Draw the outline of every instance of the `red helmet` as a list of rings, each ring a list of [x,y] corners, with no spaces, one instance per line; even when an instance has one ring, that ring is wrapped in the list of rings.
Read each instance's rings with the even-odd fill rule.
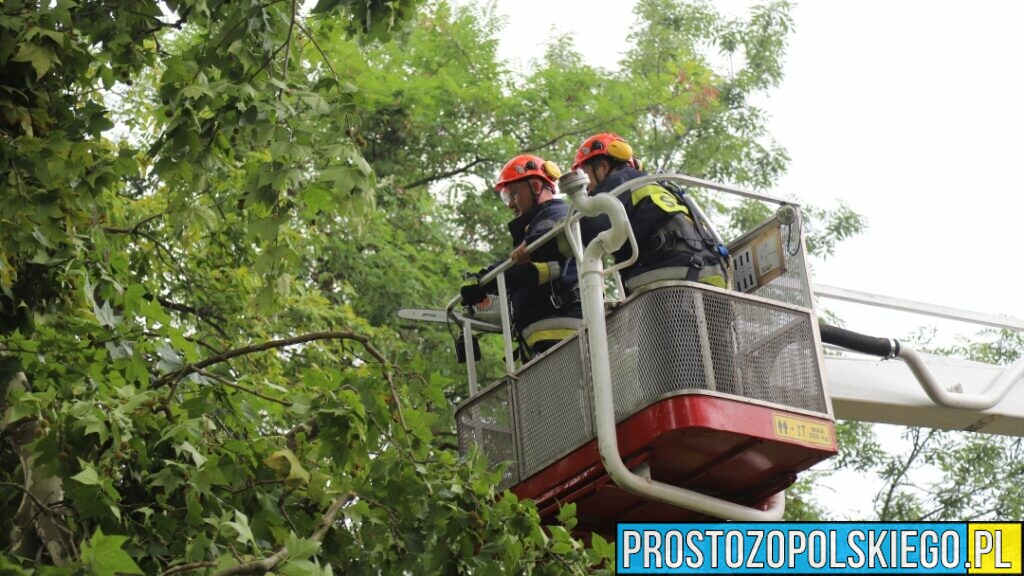
[[[603,155],[608,155],[614,159],[624,162],[630,162],[633,158],[633,152],[631,146],[621,137],[613,133],[600,133],[585,140],[577,151],[572,168],[576,170],[588,160]]]
[[[561,171],[554,162],[544,160],[538,156],[527,154],[523,154],[514,157],[504,166],[499,175],[499,180],[494,187],[499,191],[507,184],[533,176],[539,177],[553,185],[561,175]]]

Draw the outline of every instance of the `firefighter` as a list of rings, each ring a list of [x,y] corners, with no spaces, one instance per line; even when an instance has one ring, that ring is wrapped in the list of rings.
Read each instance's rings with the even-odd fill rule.
[[[638,262],[621,272],[628,292],[644,284],[660,280],[673,279],[697,281],[720,287],[726,287],[725,266],[717,245],[706,224],[696,221],[681,192],[659,184],[649,184],[619,197],[627,212],[639,249]],[[572,170],[583,168],[589,177],[588,192],[592,195],[610,191],[623,183],[645,175],[629,144],[621,137],[612,133],[600,133],[586,139],[577,150]],[[581,223],[584,244],[609,225],[607,216],[584,219]],[[629,260],[631,249],[627,243],[614,254],[616,262]]]
[[[505,274],[514,317],[514,328],[529,354],[543,352],[561,340],[575,334],[581,323],[582,316],[577,283],[576,263],[566,239],[562,236],[541,246],[531,254],[526,251],[527,245],[539,238],[567,216],[568,207],[565,201],[555,197],[560,170],[554,163],[531,154],[522,154],[511,159],[501,171],[495,188],[502,201],[514,213],[514,218],[508,225],[514,247],[509,257],[515,264]],[[478,281],[486,272],[497,266],[499,262],[477,273],[461,290],[462,304],[470,306],[484,302],[490,294],[496,292],[495,283],[480,285]]]
[[[623,270],[622,274],[627,293],[633,293],[642,286],[663,280],[685,280],[701,282],[721,288],[727,287],[725,259],[707,223],[698,220],[699,216],[687,205],[693,201],[668,183],[645,185],[619,196],[628,216],[638,245],[639,255],[635,264]],[[725,392],[735,392],[733,339],[729,329],[733,318],[728,304],[722,297],[707,295],[699,304],[705,316],[705,322],[698,321],[695,307],[675,307],[659,310],[643,323],[644,328],[659,333],[681,330],[695,334],[702,330],[707,334],[712,362],[707,365],[696,339],[688,340],[676,351],[684,373],[702,374],[713,369],[716,379],[716,389]],[[591,195],[611,191],[623,183],[646,175],[628,143],[616,134],[600,133],[585,140],[578,150],[573,165],[574,170],[582,168],[590,179],[588,191]],[[607,216],[582,219],[581,226],[584,244],[609,225]],[[616,263],[631,258],[631,247],[627,244],[614,253]]]

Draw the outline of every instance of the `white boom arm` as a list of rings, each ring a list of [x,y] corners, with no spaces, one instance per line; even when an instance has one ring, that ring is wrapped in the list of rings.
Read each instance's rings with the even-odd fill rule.
[[[834,413],[836,418],[953,430],[973,431],[1012,436],[1024,436],[1024,383],[1020,380],[1024,369],[1024,358],[1007,367],[921,353],[904,346],[897,355],[902,361],[860,357],[826,357],[825,362]],[[828,286],[817,286],[815,291],[818,296],[873,306],[974,323],[997,328],[1024,330],[1024,321],[1015,318],[985,314]]]

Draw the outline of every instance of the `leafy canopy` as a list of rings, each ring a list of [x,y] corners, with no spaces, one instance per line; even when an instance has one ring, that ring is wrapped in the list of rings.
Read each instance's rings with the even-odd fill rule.
[[[414,331],[397,323],[394,313],[401,305],[442,306],[464,271],[507,252],[503,209],[483,188],[507,157],[526,150],[566,163],[579,139],[600,129],[629,134],[652,165],[763,188],[775,182],[788,160],[747,98],[778,84],[789,21],[787,4],[772,2],[743,20],[725,20],[705,4],[641,0],[634,46],[619,72],[594,69],[567,39],[556,39],[528,76],[519,77],[495,56],[500,23],[491,8],[434,3],[320,0],[308,14],[297,0],[54,0],[8,0],[0,6],[0,164],[5,201],[0,203],[0,460],[0,567],[22,573],[209,573],[583,573],[605,569],[613,547],[597,536],[586,546],[571,536],[573,508],[564,509],[562,526],[542,530],[533,504],[494,493],[498,476],[474,455],[457,456],[451,406],[467,393],[446,331]],[[717,73],[707,58],[721,52],[744,62],[730,74]],[[836,228],[835,240],[860,228],[849,222]]]

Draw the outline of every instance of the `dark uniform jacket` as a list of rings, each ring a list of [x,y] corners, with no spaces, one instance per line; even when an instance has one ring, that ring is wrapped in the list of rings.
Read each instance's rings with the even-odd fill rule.
[[[568,255],[571,251],[564,236],[554,238],[530,254],[531,262],[512,266],[505,274],[514,316],[515,326],[520,332],[529,325],[542,319],[559,316],[582,317],[577,286],[577,269],[575,259]],[[569,213],[567,204],[562,199],[551,199],[508,223],[513,248],[525,241],[528,245],[545,234]],[[496,291],[496,282],[485,287],[492,292]],[[486,269],[492,269],[501,263],[495,263]]]
[[[692,267],[713,266],[719,264],[719,257],[705,243],[687,208],[674,193],[656,184],[649,184],[631,192],[620,195],[619,199],[624,206],[639,247],[640,256],[635,264],[623,270],[621,274],[624,280],[655,269],[667,267]],[[623,183],[647,175],[642,171],[626,166],[611,172],[590,195],[609,192]],[[581,219],[582,238],[585,245],[610,225],[606,215]],[[614,253],[616,264],[631,258],[631,248],[628,242]]]

